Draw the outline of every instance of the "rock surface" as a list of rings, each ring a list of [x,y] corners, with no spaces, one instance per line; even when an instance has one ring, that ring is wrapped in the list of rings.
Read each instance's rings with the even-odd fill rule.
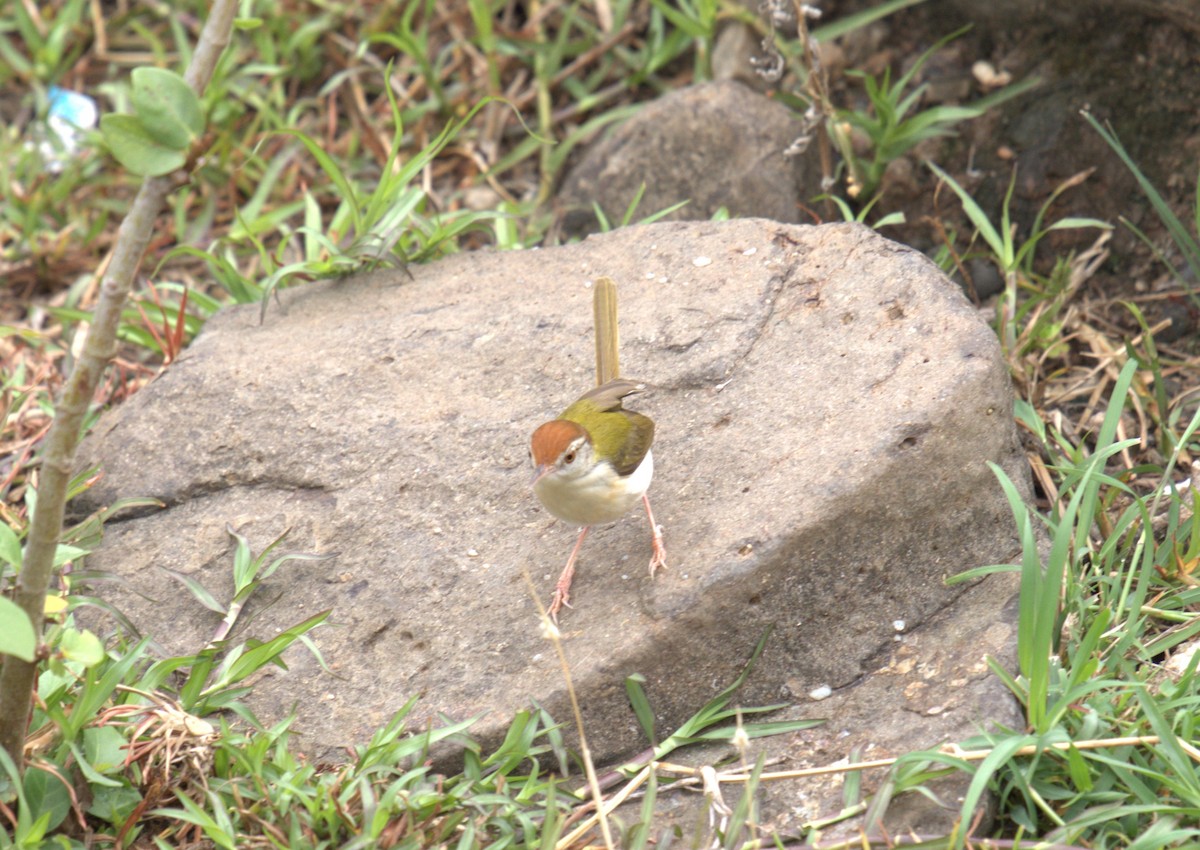
[[[825,771],[834,766],[845,766],[851,752],[861,762],[891,758],[919,747],[959,741],[999,720],[1018,727],[1022,722],[1004,685],[987,667],[986,656],[1008,660],[1015,637],[1017,613],[1015,595],[1005,610],[996,610],[1002,587],[984,582],[970,588],[951,605],[913,631],[898,632],[891,649],[883,649],[857,682],[835,690],[820,703],[807,700],[770,716],[771,721],[825,717],[830,721],[784,739],[766,738],[753,741],[744,761],[752,766],[761,753],[767,758],[770,772],[813,770],[814,775],[762,782],[758,795],[761,823],[783,836],[797,838],[808,836],[811,822],[830,817],[842,809],[848,772]],[[946,836],[954,829],[967,783],[963,775],[952,775],[930,786],[943,802],[938,806],[922,795],[898,795],[888,808],[883,823],[888,835]],[[657,832],[677,825],[688,836],[709,819],[704,800],[697,795],[663,795],[655,809]],[[673,753],[669,760],[695,767],[722,762],[736,765],[740,755],[725,745]],[[864,823],[854,817],[821,830],[821,846],[861,839]],[[862,773],[862,797],[875,793],[887,775],[886,768]],[[722,788],[726,803],[732,808],[742,791],[736,784]],[[627,821],[639,816],[631,803]],[[882,838],[878,831],[867,829],[868,836]]]
[[[691,203],[665,217],[669,220],[708,220],[723,206],[735,217],[763,217],[793,223],[812,220],[805,213],[805,201],[821,192],[816,144],[801,156],[784,156],[784,152],[802,133],[802,122],[795,112],[734,80],[694,85],[665,95],[640,107],[636,114],[591,147],[565,180],[556,200],[564,213],[564,227],[569,234],[598,231],[592,203],[599,204],[610,222],[619,223],[645,183],[633,220],[640,220],[687,199]]]
[[[786,749],[819,739],[832,757],[844,736],[910,749],[967,737],[990,720],[1014,721],[1013,707],[979,671],[984,652],[1003,655],[1009,645],[1003,609],[1012,584],[992,578],[967,590],[943,580],[969,567],[1009,561],[1017,551],[1011,514],[986,462],[996,462],[1024,488],[1027,477],[1011,414],[1012,396],[994,336],[952,284],[924,257],[856,225],[794,226],[759,220],[635,226],[566,247],[529,252],[464,254],[427,266],[320,283],[285,292],[259,326],[257,306],[223,310],[168,372],[100,423],[80,462],[103,464],[105,476],[86,498],[96,504],[131,495],[160,497],[166,510],[112,523],[89,567],[120,573],[152,601],[130,594],[114,597],[120,608],[171,652],[196,652],[219,622],[159,568],[181,571],[227,599],[233,552],[224,526],[234,524],[260,549],[290,527],[289,548],[337,555],[334,561],[285,564],[252,603],[242,634],[266,638],[324,608],[334,613],[314,637],[335,675],[329,675],[301,648],[257,684],[249,704],[266,719],[297,709],[305,746],[318,757],[368,736],[416,693],[421,718],[486,716],[473,731],[486,740],[501,734],[512,711],[535,699],[561,721],[571,717],[554,652],[543,636],[521,571],[528,570],[545,601],[573,543],[573,531],[549,519],[528,490],[527,436],[593,382],[589,280],[609,274],[620,286],[623,373],[654,384],[637,406],[656,420],[654,507],[665,530],[670,569],[648,578],[649,543],[644,515],[594,530],[584,546],[563,633],[593,752],[606,761],[642,746],[622,689],[625,676],[642,673],[662,729],[673,728],[734,678],[768,625],[776,629],[741,699],[745,705],[789,701],[830,723]],[[947,704],[958,706],[921,726],[908,703]],[[826,684],[838,699],[809,704],[806,694]]]

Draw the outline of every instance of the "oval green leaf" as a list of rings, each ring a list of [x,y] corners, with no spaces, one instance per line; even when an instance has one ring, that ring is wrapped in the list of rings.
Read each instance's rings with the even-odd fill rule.
[[[66,818],[70,812],[71,802],[70,793],[62,778],[63,768],[51,765],[57,769],[53,771],[31,764],[24,777],[24,801],[28,807],[30,820],[45,818],[44,827],[47,833],[54,831]]]
[[[85,630],[67,629],[62,633],[59,648],[67,660],[80,662],[89,667],[99,664],[106,656],[103,644],[95,634]]]
[[[22,546],[16,533],[6,523],[0,523],[0,562],[6,563],[19,573],[22,563]]]
[[[37,643],[36,633],[28,616],[22,608],[7,598],[0,597],[0,654],[12,655],[26,662],[33,662]]]
[[[142,176],[161,176],[183,167],[186,161],[185,153],[165,147],[148,134],[137,118],[131,115],[111,114],[102,117],[100,124],[105,143],[119,162],[132,173]]]
[[[176,73],[161,68],[143,67],[134,70],[131,75],[133,84],[131,98],[137,118],[149,135],[166,148],[185,153],[194,141],[203,133],[204,119],[199,99],[191,87]]]
[[[66,563],[77,559],[90,553],[91,550],[65,544],[58,544],[55,551],[52,566],[57,567],[61,566]]]

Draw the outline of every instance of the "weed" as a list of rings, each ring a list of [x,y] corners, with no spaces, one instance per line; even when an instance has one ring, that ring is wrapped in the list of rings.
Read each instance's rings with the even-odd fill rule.
[[[1139,168],[1130,156],[1111,127],[1100,124],[1089,112],[1084,111],[1082,115],[1108,144],[1134,176],[1142,192],[1150,202],[1153,210],[1167,230],[1190,271],[1192,279],[1200,279],[1200,242],[1197,237],[1200,233],[1200,177],[1197,178],[1195,199],[1193,203],[1192,233],[1179,219],[1153,184]],[[1161,253],[1138,227],[1123,217],[1122,222],[1166,264],[1171,268],[1177,278],[1186,281],[1186,276],[1181,274]],[[1200,304],[1200,299],[1191,286],[1185,284],[1189,296],[1194,303]]]
[[[853,145],[840,145],[840,150],[851,152],[847,161],[848,179],[847,192],[851,198],[870,198],[875,195],[888,165],[925,140],[950,135],[957,124],[980,116],[999,104],[1023,94],[1041,82],[1035,77],[1008,86],[965,105],[938,105],[915,111],[927,89],[927,84],[912,86],[914,80],[931,56],[966,30],[961,29],[941,39],[917,58],[909,69],[893,82],[889,68],[878,78],[859,72],[847,72],[862,79],[870,110],[839,109],[837,119],[866,138],[871,152],[870,160],[855,155]]]
[[[992,669],[1025,707],[1027,730],[999,730],[963,746],[988,746],[993,753],[976,768],[939,755],[931,758],[975,774],[962,811],[965,819],[988,787],[999,795],[1006,818],[1026,833],[1050,842],[1104,846],[1131,835],[1154,836],[1145,846],[1165,847],[1200,836],[1193,824],[1200,809],[1200,786],[1194,781],[1200,753],[1190,742],[1200,698],[1193,688],[1196,660],[1168,680],[1153,659],[1192,638],[1199,629],[1191,618],[1177,619],[1174,613],[1196,594],[1188,585],[1163,579],[1180,550],[1196,551],[1197,522],[1180,524],[1180,510],[1195,506],[1194,494],[1183,498],[1171,480],[1179,455],[1172,455],[1153,493],[1140,496],[1127,483],[1134,470],[1111,473],[1112,462],[1137,441],[1116,439],[1121,415],[1139,369],[1132,358],[1120,372],[1092,451],[1080,454],[1060,435],[1044,445],[1059,458],[1062,491],[1048,513],[1032,516],[1012,481],[993,466],[1012,507],[1023,549],[1020,567],[990,567],[965,573],[959,580],[999,570],[1018,569],[1021,577],[1017,676],[993,662]],[[1197,415],[1180,436],[1180,445],[1191,441],[1200,425]],[[1109,526],[1107,514],[1118,498],[1127,503]],[[1153,532],[1158,517],[1167,520],[1168,532],[1160,537]],[[1041,545],[1042,534],[1049,535],[1049,549]]]
[[[1068,217],[1044,225],[1045,217],[1052,205],[1063,192],[1085,180],[1089,172],[1079,174],[1057,186],[1040,209],[1025,240],[1018,241],[1016,227],[1010,216],[1010,205],[1017,175],[1014,171],[1001,207],[1000,227],[996,227],[967,191],[936,164],[929,162],[928,167],[957,195],[967,216],[984,242],[1005,281],[1004,296],[997,310],[998,333],[1011,364],[1016,364],[1031,345],[1054,338],[1054,332],[1046,336],[1047,323],[1052,322],[1089,271],[1095,268],[1090,262],[1077,267],[1082,273],[1071,277],[1067,266],[1059,265],[1047,281],[1033,270],[1038,245],[1049,232],[1066,229],[1091,228],[1109,231],[1112,225],[1094,218]],[[1035,297],[1026,301],[1018,316],[1018,290],[1034,292]],[[1020,379],[1025,379],[1024,371],[1014,366],[1014,375]],[[1028,320],[1022,328],[1018,323],[1020,317]]]

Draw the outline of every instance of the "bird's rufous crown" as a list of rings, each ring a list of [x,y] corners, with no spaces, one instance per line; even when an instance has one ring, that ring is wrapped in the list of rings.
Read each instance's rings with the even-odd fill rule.
[[[535,466],[553,465],[567,447],[581,436],[588,437],[588,431],[577,423],[562,419],[557,419],[545,423],[536,429],[531,438],[531,450]]]

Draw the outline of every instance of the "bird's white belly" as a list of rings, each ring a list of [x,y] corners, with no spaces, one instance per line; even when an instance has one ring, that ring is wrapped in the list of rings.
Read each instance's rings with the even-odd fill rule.
[[[541,478],[535,483],[535,493],[550,513],[560,520],[578,526],[611,522],[623,517],[647,491],[653,476],[653,454],[649,451],[633,473],[622,480],[608,464],[598,465],[582,477],[568,479],[550,474]]]

